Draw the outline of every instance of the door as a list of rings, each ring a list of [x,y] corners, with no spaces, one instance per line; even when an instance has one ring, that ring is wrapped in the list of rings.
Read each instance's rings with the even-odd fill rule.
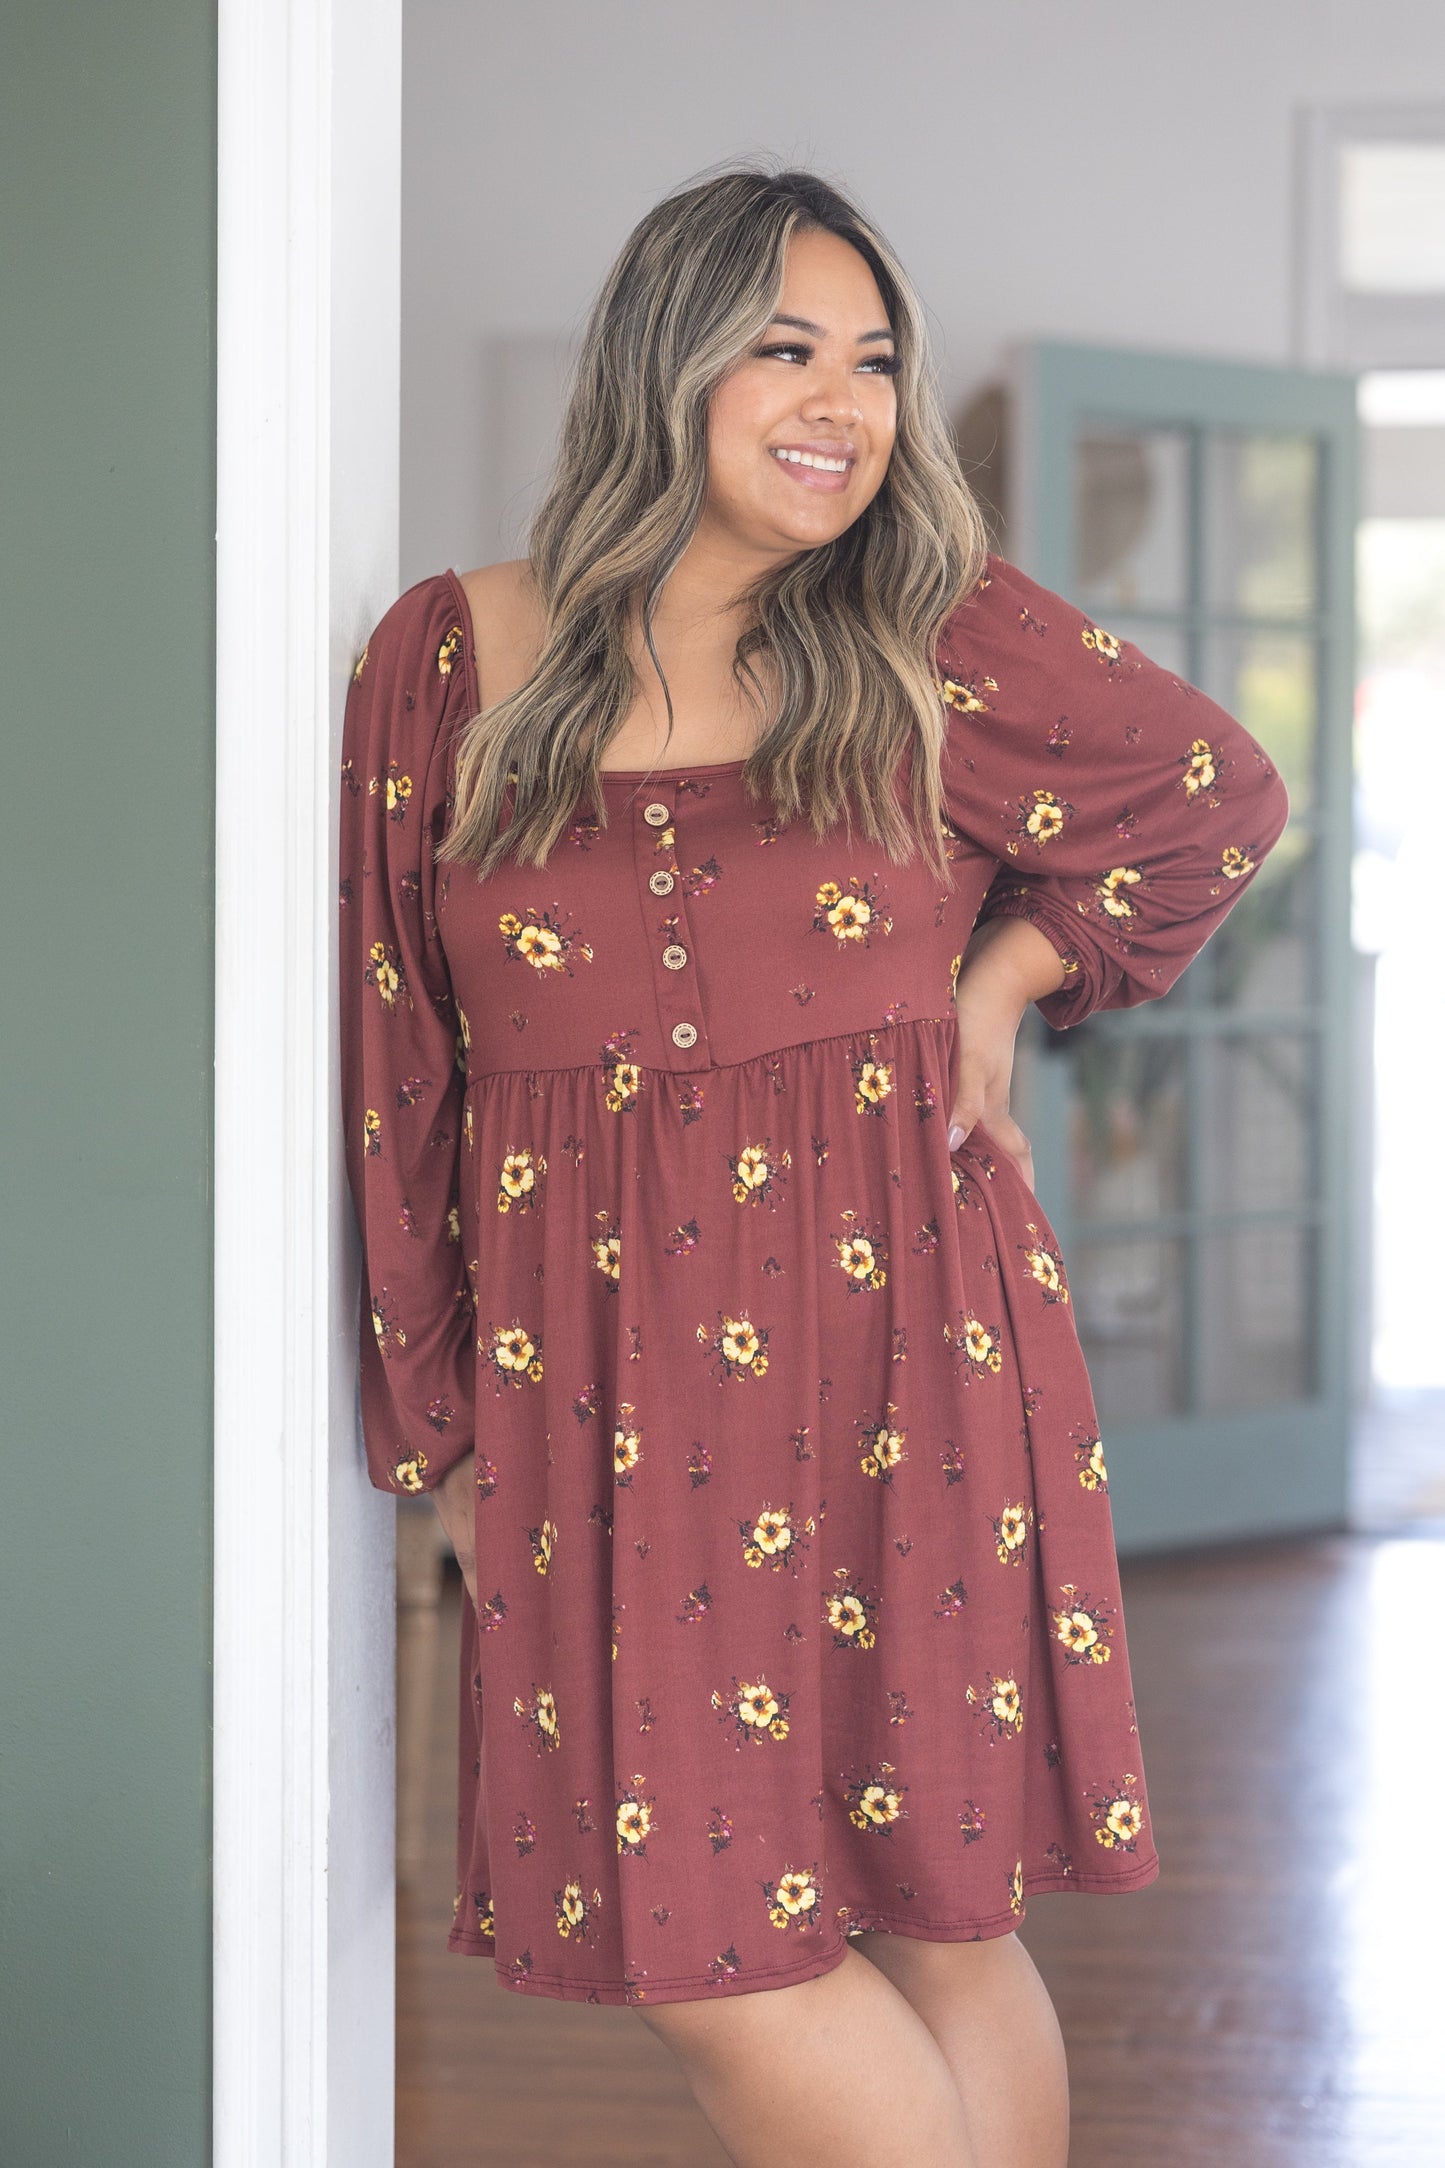
[[[1272,756],[1291,794],[1290,825],[1242,899],[1168,996],[1134,1011],[1105,1013],[1061,1034],[1030,1013],[1021,1118],[1033,1145],[1039,1195],[1061,1241],[1108,1460],[1121,1551],[1346,1524],[1354,1261],[1365,1232],[1353,1224],[1350,1170],[1350,885],[1356,444],[1353,376],[1040,341],[1015,351],[1011,391],[1008,557],[1234,713]]]

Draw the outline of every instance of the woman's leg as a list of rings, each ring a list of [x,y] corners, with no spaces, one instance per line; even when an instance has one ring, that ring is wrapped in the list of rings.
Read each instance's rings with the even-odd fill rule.
[[[677,2056],[703,2113],[738,2168],[836,2168],[839,2161],[870,2155],[920,2168],[997,2168],[993,2158],[970,2147],[959,2093],[943,2054],[927,2025],[884,1975],[850,1946],[830,1972],[778,1989],[634,2007]]]
[[[890,1979],[925,2024],[949,2064],[964,2106],[966,2125],[975,2158],[989,2168],[1066,2168],[1069,2148],[1069,2091],[1065,2052],[1056,2012],[1038,1971],[1015,1932],[977,1942],[934,1942],[870,1931],[855,1937],[865,1957]]]

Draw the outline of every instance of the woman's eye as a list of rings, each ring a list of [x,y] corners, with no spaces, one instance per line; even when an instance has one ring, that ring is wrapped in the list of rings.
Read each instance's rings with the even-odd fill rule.
[[[756,351],[758,358],[777,358],[800,356],[806,361],[812,359],[814,349],[804,344],[787,342],[770,345]],[[896,375],[901,367],[901,359],[895,354],[886,356],[880,355],[871,357],[861,365],[865,370],[885,376]]]

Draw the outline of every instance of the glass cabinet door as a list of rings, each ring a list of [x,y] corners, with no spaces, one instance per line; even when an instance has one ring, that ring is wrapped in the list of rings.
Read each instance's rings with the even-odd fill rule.
[[[1114,1505],[1120,1541],[1135,1548],[1345,1523],[1348,1426],[1347,1342],[1354,1233],[1348,1225],[1349,877],[1356,389],[1350,376],[1040,342],[1018,351],[1013,389],[1017,475],[1005,553],[1111,631],[1200,688],[1243,723],[1274,759],[1290,792],[1290,824],[1237,906],[1167,996],[1136,1010],[1103,1013],[1062,1034],[1027,1018],[1020,1061],[1040,1199],[1059,1236],[1106,1447],[1124,1471]]]

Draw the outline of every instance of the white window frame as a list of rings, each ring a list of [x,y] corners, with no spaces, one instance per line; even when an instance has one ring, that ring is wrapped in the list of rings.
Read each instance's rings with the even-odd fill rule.
[[[214,2168],[386,2168],[393,2160],[394,1926],[394,1504],[368,1484],[355,1427],[357,1261],[339,1139],[335,1005],[336,792],[345,683],[367,629],[398,590],[401,0],[220,0],[218,15],[217,588],[214,1312]]]
[[[1346,144],[1420,142],[1445,144],[1445,103],[1392,103],[1301,107],[1297,115],[1297,137],[1292,358],[1298,365],[1358,370],[1439,366],[1445,358],[1445,294],[1400,295],[1352,292],[1342,284],[1339,273],[1340,158]]]

